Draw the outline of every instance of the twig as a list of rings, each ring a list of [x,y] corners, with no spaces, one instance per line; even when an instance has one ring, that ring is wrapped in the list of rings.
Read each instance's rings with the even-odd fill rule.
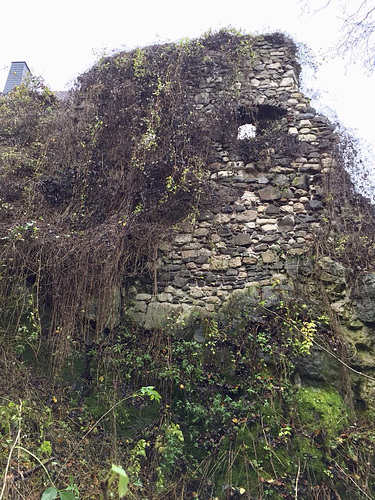
[[[299,499],[298,498],[298,485],[300,474],[300,458],[298,458],[298,468],[296,477],[295,486],[295,500]]]
[[[32,468],[24,472],[22,472],[14,476],[13,479],[14,481],[23,480],[44,467],[53,461],[56,460],[56,457],[52,457],[40,464],[39,464]]]
[[[336,466],[344,476],[355,485],[355,486],[367,499],[372,500],[373,500],[372,497],[369,496],[356,482],[349,474],[345,473],[344,469],[336,462],[335,463]]]
[[[18,430],[17,435],[13,443],[9,453],[7,462],[6,467],[4,472],[4,476],[2,489],[0,495],[0,500],[3,498],[5,492],[7,481],[7,477],[13,452],[19,440],[21,431],[21,419],[22,405],[22,401],[20,401],[19,411],[18,424]]]
[[[33,453],[29,450],[21,446],[17,446],[18,449],[28,454],[32,457],[38,462],[39,462],[40,466],[44,471],[45,472],[50,483],[53,487],[57,489],[44,463]]]

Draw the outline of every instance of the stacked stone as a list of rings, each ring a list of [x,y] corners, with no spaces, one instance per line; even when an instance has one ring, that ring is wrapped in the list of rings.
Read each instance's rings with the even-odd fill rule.
[[[227,144],[217,143],[213,155],[213,161],[207,165],[207,172],[219,200],[218,205],[200,214],[195,224],[182,226],[172,242],[162,242],[160,246],[156,283],[133,288],[134,303],[128,312],[139,322],[147,327],[158,327],[177,314],[197,310],[211,313],[217,310],[234,290],[256,285],[266,287],[276,282],[281,283],[288,281],[293,260],[307,252],[320,228],[324,199],[323,187],[325,174],[331,169],[333,161],[331,153],[334,140],[333,129],[325,117],[318,115],[298,88],[297,69],[294,52],[287,39],[276,48],[270,39],[264,38],[257,41],[254,47],[255,59],[246,61],[238,76],[238,81],[231,85],[237,93],[239,107],[272,106],[283,111],[275,121],[281,132],[296,140],[301,154],[293,159],[282,157],[276,148],[268,148],[260,161],[246,163],[242,157],[230,151]],[[210,113],[227,94],[226,71],[203,78],[198,87],[193,90],[193,107],[200,112],[203,121],[206,113]]]

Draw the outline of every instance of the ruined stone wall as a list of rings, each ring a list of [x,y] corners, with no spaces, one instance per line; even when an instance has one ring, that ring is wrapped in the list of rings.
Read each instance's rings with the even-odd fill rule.
[[[309,99],[299,90],[298,75],[294,44],[284,37],[257,38],[252,48],[253,52],[238,71],[236,81],[230,80],[225,67],[216,68],[209,74],[202,69],[202,78],[186,97],[202,120],[218,106],[222,99],[235,99],[238,107],[238,118],[235,130],[227,129],[218,137],[205,169],[211,184],[211,203],[197,215],[194,221],[186,222],[177,229],[173,240],[160,242],[156,271],[152,279],[138,279],[129,290],[130,305],[126,312],[147,328],[163,326],[169,317],[194,313],[208,314],[218,310],[234,290],[258,284],[267,294],[267,287],[276,282],[282,284],[290,280],[301,256],[308,251],[319,229],[325,196],[324,189],[325,175],[332,167],[332,150],[335,139],[331,125],[309,105]],[[238,127],[245,124],[256,126],[255,137],[239,140],[235,144],[226,138],[237,137]]]

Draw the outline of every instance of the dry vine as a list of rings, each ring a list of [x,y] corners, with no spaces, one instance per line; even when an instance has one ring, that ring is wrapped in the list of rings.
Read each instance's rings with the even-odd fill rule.
[[[195,106],[191,90],[202,77],[202,67],[209,75],[218,67],[227,67],[234,79],[240,59],[248,56],[251,38],[224,31],[189,43],[151,47],[102,59],[87,73],[80,77],[69,101],[61,103],[42,85],[31,89],[22,87],[0,100],[0,149],[1,189],[0,257],[1,269],[0,293],[5,303],[2,325],[12,339],[19,329],[21,316],[36,324],[34,329],[44,332],[54,354],[67,352],[70,339],[78,336],[80,343],[93,331],[99,332],[111,324],[120,306],[119,293],[127,277],[151,270],[158,240],[201,206],[201,198],[207,199],[208,187],[203,169],[212,151],[212,144],[228,127],[228,123],[236,122],[238,105],[228,89],[228,98],[203,118]]]

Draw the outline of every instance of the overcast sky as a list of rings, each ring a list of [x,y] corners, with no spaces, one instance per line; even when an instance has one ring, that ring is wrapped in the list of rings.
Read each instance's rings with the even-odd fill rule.
[[[361,67],[348,66],[340,59],[332,59],[332,54],[328,50],[339,38],[341,24],[334,0],[329,7],[314,14],[306,10],[301,14],[301,2],[307,0],[191,0],[184,2],[165,0],[152,1],[108,0],[97,2],[85,0],[66,0],[59,2],[52,0],[18,0],[14,2],[7,2],[0,8],[0,91],[4,86],[11,61],[26,61],[34,75],[42,76],[46,83],[54,90],[63,90],[70,87],[78,75],[88,69],[100,55],[119,49],[128,49],[157,42],[174,41],[184,37],[195,38],[208,30],[231,26],[249,33],[268,32],[278,30],[291,34],[293,38],[310,46],[316,55],[319,66],[316,81],[307,80],[312,93],[320,91],[320,105],[331,106],[345,126],[356,129],[358,135],[371,142],[375,152],[375,141],[373,137],[373,122],[375,115],[373,92],[375,85],[375,76],[365,77]],[[328,0],[310,0],[315,9],[325,4]],[[351,0],[352,5],[358,0]]]

